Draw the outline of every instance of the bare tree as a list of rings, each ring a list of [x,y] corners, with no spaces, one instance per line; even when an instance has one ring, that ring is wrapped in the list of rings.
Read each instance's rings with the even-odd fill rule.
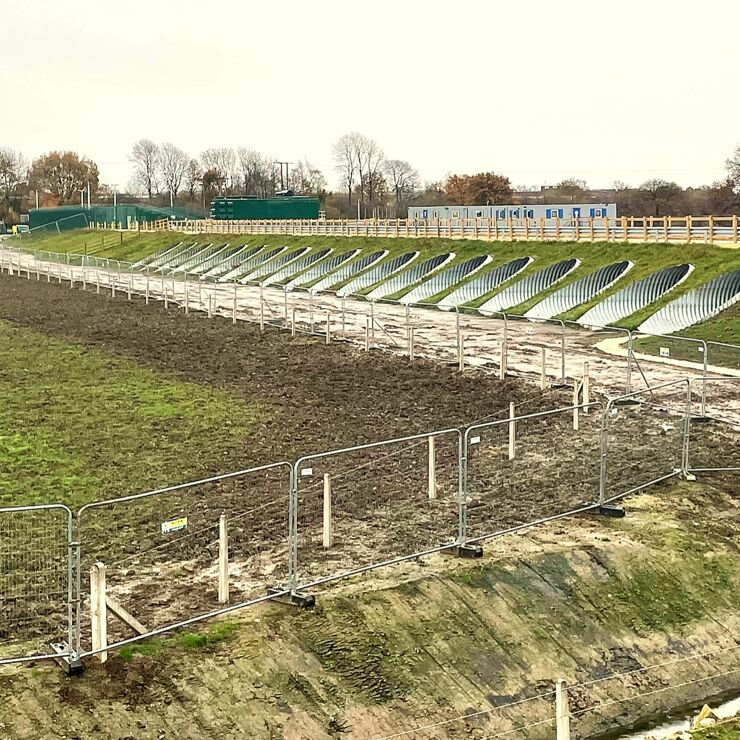
[[[221,193],[234,186],[234,181],[237,175],[236,164],[236,156],[233,150],[229,148],[222,147],[207,149],[201,153],[201,159],[204,169],[218,173],[220,180]]]
[[[384,152],[375,140],[361,135],[357,142],[357,154],[362,163],[360,170],[361,174],[363,195],[371,205],[375,202],[377,192],[383,185],[383,165],[385,158]]]
[[[244,193],[248,195],[256,195],[260,190],[265,175],[264,168],[264,160],[262,156],[258,151],[244,147],[239,147],[237,153],[243,188]]]
[[[185,186],[191,200],[195,200],[197,186],[202,178],[202,171],[199,163],[197,159],[193,158],[188,161],[184,176]]]
[[[325,193],[327,186],[326,180],[320,170],[314,166],[306,159],[300,161],[290,170],[288,182],[288,187],[295,192],[301,194],[311,194],[321,198]]]
[[[355,155],[354,134],[344,134],[334,144],[332,148],[332,154],[335,165],[335,168],[340,175],[342,185],[347,191],[349,205],[352,206],[352,194],[357,172],[357,166]]]
[[[134,164],[134,179],[147,193],[150,200],[159,187],[160,169],[160,148],[154,141],[147,139],[141,139],[134,144],[129,160]]]
[[[160,156],[161,170],[164,182],[171,196],[173,203],[179,191],[187,170],[189,162],[189,157],[183,150],[171,143],[164,143],[160,149]]]
[[[740,193],[740,146],[738,146],[731,157],[726,160],[726,168],[728,172],[728,178],[733,184],[734,193]]]
[[[20,186],[27,181],[28,175],[28,165],[22,154],[8,147],[0,147],[0,197],[8,208],[10,200],[19,193]]]
[[[404,206],[404,202],[413,194],[417,187],[419,178],[418,171],[405,160],[391,159],[384,162],[384,171],[391,189],[394,194],[396,207],[396,216],[400,218],[403,214]]]

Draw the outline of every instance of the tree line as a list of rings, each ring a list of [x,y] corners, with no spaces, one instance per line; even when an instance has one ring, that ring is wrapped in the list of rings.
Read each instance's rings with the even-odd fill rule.
[[[356,131],[340,136],[331,148],[332,164],[338,187],[330,191],[325,173],[305,159],[285,167],[273,157],[248,147],[211,147],[194,156],[170,142],[158,143],[146,138],[134,143],[129,156],[133,173],[130,181],[119,195],[119,202],[147,201],[158,206],[180,205],[206,212],[213,197],[220,195],[251,195],[266,198],[283,189],[318,198],[328,218],[374,217],[383,218],[405,217],[408,207],[465,204],[616,202],[621,215],[725,215],[740,212],[740,145],[726,161],[726,178],[709,186],[683,188],[674,182],[653,178],[635,186],[619,181],[604,189],[590,188],[584,179],[566,179],[553,186],[530,188],[514,186],[506,175],[490,171],[468,174],[450,174],[442,181],[422,182],[417,169],[407,160],[387,156],[377,141]],[[71,151],[51,151],[29,162],[23,154],[9,147],[0,147],[0,218],[11,224],[18,221],[20,213],[35,205],[37,195],[41,206],[79,204],[88,188],[96,202],[111,202],[114,187],[100,182],[99,167],[90,158]]]

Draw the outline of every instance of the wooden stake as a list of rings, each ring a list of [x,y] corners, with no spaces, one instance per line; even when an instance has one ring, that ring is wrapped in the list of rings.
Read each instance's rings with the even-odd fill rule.
[[[556,740],[570,740],[570,716],[569,705],[566,680],[561,679],[556,682]]]
[[[412,361],[414,360],[414,327],[410,325],[409,329],[408,340],[408,344],[409,360]]]
[[[545,391],[547,387],[546,361],[546,348],[542,346],[541,351],[541,365],[540,386],[541,390]]]
[[[296,335],[296,309],[297,308],[293,307],[291,313],[291,334],[294,338]]]
[[[218,573],[218,600],[220,604],[227,604],[229,601],[229,564],[228,543],[227,520],[225,515],[221,515],[219,519],[219,550]]]
[[[436,438],[433,436],[428,436],[428,498],[431,500],[436,499],[436,491],[437,487],[436,482]]]
[[[458,334],[458,350],[459,372],[464,372],[464,339],[462,334]]]
[[[590,381],[589,362],[585,361],[583,365],[583,401],[584,407],[583,411],[586,415],[588,412],[588,405],[590,402]]]
[[[510,402],[509,409],[509,434],[508,457],[509,461],[515,459],[516,449],[516,421],[514,421],[516,415],[514,402]]]
[[[325,342],[328,346],[331,342],[331,329],[330,325],[331,317],[331,313],[327,310],[326,319],[326,335]]]
[[[573,400],[573,430],[578,432],[579,426],[579,411],[578,407],[579,403],[579,385],[577,379],[574,379]]]
[[[107,662],[107,651],[102,649],[107,647],[107,612],[106,589],[106,568],[103,563],[97,562],[90,568],[90,585],[91,591],[90,610],[92,634],[92,645],[93,651],[102,650],[97,655],[101,663]]]
[[[234,286],[233,304],[232,309],[232,324],[236,324],[237,320],[236,314],[237,312],[237,284],[235,281]]]
[[[331,548],[333,544],[332,519],[332,488],[330,475],[328,473],[324,475],[323,484],[323,529],[322,544],[325,549]]]

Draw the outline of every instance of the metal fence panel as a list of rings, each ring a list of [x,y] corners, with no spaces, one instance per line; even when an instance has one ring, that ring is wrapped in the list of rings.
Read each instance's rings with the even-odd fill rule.
[[[108,594],[136,617],[150,631],[218,608],[218,561],[221,515],[225,516],[228,536],[230,587],[233,598],[243,600],[258,597],[269,587],[287,581],[288,500],[290,491],[291,468],[289,463],[278,463],[84,506],[78,514],[78,534],[80,541],[79,573],[81,601],[79,617],[82,630],[82,650],[88,649],[90,632],[87,614],[89,595],[89,569],[95,562],[106,565]],[[111,642],[129,637],[131,633],[119,623],[110,622]]]
[[[466,430],[464,448],[466,452],[464,471],[466,542],[479,541],[548,518],[557,517],[596,505],[599,487],[599,452],[602,403],[595,403],[524,415],[515,415],[473,426]],[[578,430],[573,429],[576,413],[578,418]]]
[[[365,568],[369,569],[389,560],[407,557],[454,542],[459,532],[459,456],[460,434],[458,430],[444,430],[437,432],[342,449],[305,457],[296,462],[294,474],[296,580],[301,584]]]
[[[0,508],[0,664],[38,655],[50,656],[50,641],[72,644],[73,594],[72,565],[72,512],[64,505],[41,505],[37,506]]]

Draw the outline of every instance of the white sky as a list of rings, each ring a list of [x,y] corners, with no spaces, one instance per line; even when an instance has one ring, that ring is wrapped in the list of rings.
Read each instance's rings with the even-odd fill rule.
[[[724,161],[740,142],[740,2],[736,0],[622,0],[607,3],[596,0],[455,0],[373,0],[363,3],[346,0],[127,0],[1,0],[0,88],[4,95],[0,142],[32,157],[53,149],[74,149],[99,163],[102,181],[125,187],[130,175],[128,154],[136,138],[171,141],[195,155],[211,146],[249,146],[288,161],[307,157],[335,183],[330,151],[333,140],[356,129],[377,140],[389,157],[408,159],[428,181],[452,172],[492,170],[508,175],[514,184],[554,183],[567,176],[583,177],[591,186],[608,186],[615,178],[634,184],[656,176],[686,185],[708,184],[724,176]]]

